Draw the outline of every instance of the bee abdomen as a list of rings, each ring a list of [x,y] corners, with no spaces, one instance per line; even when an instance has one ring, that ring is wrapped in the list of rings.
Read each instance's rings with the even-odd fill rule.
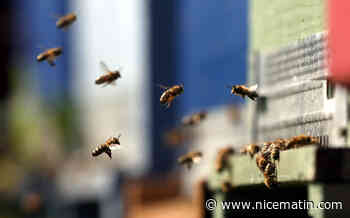
[[[41,54],[37,56],[37,61],[40,62],[46,59],[47,59],[48,55],[46,54]]]
[[[106,148],[106,146],[105,145],[101,145],[99,146],[92,151],[92,156],[97,156],[105,152]]]
[[[170,92],[166,91],[168,92],[163,93],[163,94],[160,98],[160,103],[163,104],[167,103],[168,100],[170,96]]]

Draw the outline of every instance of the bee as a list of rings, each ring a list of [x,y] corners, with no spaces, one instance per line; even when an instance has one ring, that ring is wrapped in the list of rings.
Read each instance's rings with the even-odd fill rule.
[[[45,51],[39,54],[36,59],[37,59],[38,62],[41,62],[45,60],[52,66],[55,66],[55,62],[54,62],[56,58],[62,54],[62,48],[58,47],[56,48],[47,49],[46,51]]]
[[[277,144],[280,148],[280,150],[285,150],[286,148],[286,147],[288,140],[280,138],[277,139],[272,143]]]
[[[271,163],[268,163],[265,168],[264,173],[264,175],[265,177],[270,176],[276,175],[276,168],[275,164]]]
[[[277,177],[275,176],[267,176],[269,177],[264,177],[264,183],[267,188],[271,189],[276,187],[277,185]]]
[[[274,143],[272,144],[271,153],[271,157],[272,161],[279,161],[280,159],[280,152],[281,148],[280,144],[276,143]]]
[[[319,142],[316,137],[301,135],[294,137],[290,139],[287,143],[286,148],[288,149],[300,147],[306,145],[315,144],[319,144]]]
[[[105,73],[99,77],[95,80],[95,84],[99,85],[101,84],[105,84],[104,86],[111,84],[115,84],[115,81],[119,78],[121,78],[121,75],[119,70],[113,71],[109,70],[109,69],[106,64],[102,61],[101,60],[100,65],[102,69]]]
[[[251,145],[248,145],[242,149],[241,150],[240,152],[243,154],[248,154],[252,157],[251,158],[260,151],[260,147],[258,145],[254,144],[249,144]]]
[[[264,174],[264,184],[270,189],[276,186],[277,184],[277,173],[275,165],[272,163],[268,163],[265,169]]]
[[[207,112],[205,111],[200,111],[202,112],[195,113],[189,116],[184,117],[182,120],[182,124],[185,126],[193,126],[199,123],[206,118],[207,114]]]
[[[106,140],[105,143],[102,144],[96,147],[92,152],[92,156],[98,156],[103,153],[106,153],[112,160],[112,150],[116,149],[117,148],[116,145],[119,145],[120,147],[120,138],[121,134],[119,134],[118,137],[111,137]]]
[[[232,190],[233,189],[233,185],[230,183],[232,182],[226,181],[224,182],[223,182],[221,186],[222,192],[226,193]]]
[[[219,150],[216,160],[216,170],[217,172],[221,172],[226,168],[228,167],[228,157],[234,153],[234,149],[231,147],[227,147]]]
[[[184,165],[189,169],[191,169],[193,164],[195,163],[199,163],[201,161],[202,157],[202,152],[194,151],[196,152],[190,152],[186,154],[179,157],[178,159],[178,163]]]
[[[259,155],[256,157],[256,161],[257,167],[258,167],[260,171],[264,173],[267,165],[269,163],[267,159],[262,156],[264,155]]]
[[[240,97],[245,98],[245,96],[247,96],[251,99],[255,101],[259,96],[257,92],[257,87],[259,86],[255,85],[250,87],[247,87],[243,85],[234,85],[229,87],[231,90],[231,94],[237,95],[238,96],[242,96]]]
[[[63,29],[67,29],[72,23],[76,21],[77,17],[75,13],[70,13],[64,16],[60,17],[56,23],[56,27],[60,29],[63,28]]]
[[[158,85],[162,88],[166,90],[162,93],[162,94],[160,98],[160,103],[167,106],[167,108],[169,108],[171,104],[171,103],[174,99],[176,97],[182,94],[184,90],[184,86],[182,85],[175,85],[171,87],[165,87],[167,86]]]

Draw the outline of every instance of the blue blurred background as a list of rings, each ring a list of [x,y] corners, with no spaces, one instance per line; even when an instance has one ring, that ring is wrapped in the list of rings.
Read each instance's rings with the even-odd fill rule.
[[[188,194],[182,192],[182,172],[176,162],[177,157],[187,151],[186,147],[176,149],[164,145],[164,133],[178,125],[183,116],[204,109],[214,112],[221,108],[242,103],[240,99],[231,96],[226,85],[246,83],[247,31],[248,1],[223,0],[219,2],[187,0],[112,1],[58,0],[12,0],[1,3],[1,31],[0,68],[3,73],[0,89],[3,134],[0,139],[0,169],[2,173],[0,184],[0,217],[157,217],[165,207],[169,217],[197,216],[195,205],[188,203]],[[113,159],[109,160],[104,156],[92,159],[90,152],[98,144],[103,143],[106,138],[121,133],[122,150],[113,153]],[[102,73],[99,64],[103,60],[111,69],[122,68],[122,76],[117,85],[103,88],[95,86],[94,79]],[[167,85],[184,84],[184,94],[175,99],[169,110],[158,103],[162,91],[156,84]],[[53,47],[63,47],[63,55],[57,58],[56,67],[51,67],[46,62],[38,63],[35,59],[40,52]],[[74,11],[79,19],[65,31],[56,28],[55,23],[58,17]],[[166,206],[156,204],[159,199],[169,202]],[[144,208],[150,202],[154,202],[149,211]]]

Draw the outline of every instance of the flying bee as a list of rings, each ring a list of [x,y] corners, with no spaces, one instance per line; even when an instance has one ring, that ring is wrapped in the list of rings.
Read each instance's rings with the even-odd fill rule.
[[[201,161],[202,157],[202,152],[194,151],[196,152],[190,152],[186,154],[179,157],[178,159],[178,163],[184,165],[189,169],[191,169],[192,165],[195,163],[199,163]]]
[[[64,16],[60,17],[56,23],[56,27],[60,29],[63,28],[63,29],[67,29],[72,23],[76,21],[77,17],[75,13],[70,13]]]
[[[105,143],[102,144],[96,147],[92,152],[92,156],[98,156],[103,153],[106,153],[112,160],[112,150],[116,149],[118,147],[115,145],[119,145],[120,147],[120,138],[121,134],[119,134],[118,137],[111,137],[106,140]]]
[[[247,96],[251,99],[255,101],[259,96],[257,92],[257,87],[259,86],[255,85],[250,87],[247,87],[243,85],[232,85],[234,86],[229,86],[230,90],[231,88],[231,94],[237,95],[238,96],[242,96],[240,97],[245,98],[245,96]]]
[[[207,112],[205,111],[200,111],[202,112],[195,113],[189,116],[184,117],[182,120],[182,124],[185,126],[193,126],[200,123],[200,122],[206,118],[207,114]]]
[[[162,88],[166,90],[162,93],[162,94],[160,98],[160,103],[164,105],[168,108],[170,107],[171,103],[174,99],[176,97],[182,94],[184,90],[184,86],[182,85],[175,85],[171,87],[165,87],[167,86],[158,85]]]
[[[115,81],[119,78],[121,78],[121,75],[119,70],[111,71],[103,61],[102,62],[101,60],[100,65],[102,69],[105,73],[97,78],[95,81],[95,84],[100,85],[100,84],[104,84],[104,86],[111,84],[115,84]]]
[[[219,150],[216,160],[216,170],[217,172],[221,172],[226,168],[227,168],[229,164],[228,163],[228,157],[234,153],[234,149],[231,147],[227,147]]]
[[[249,144],[251,145],[248,145],[242,149],[241,150],[240,152],[243,154],[249,154],[251,158],[260,151],[260,147],[258,145],[254,144]]]
[[[51,66],[55,66],[55,62],[54,62],[56,58],[62,54],[62,48],[58,47],[56,48],[51,48],[46,50],[38,55],[36,59],[37,59],[38,62],[41,62],[46,60]]]
[[[316,137],[301,135],[294,137],[289,140],[286,146],[287,149],[295,148],[300,147],[306,145],[315,144],[319,144],[319,142],[317,138]]]

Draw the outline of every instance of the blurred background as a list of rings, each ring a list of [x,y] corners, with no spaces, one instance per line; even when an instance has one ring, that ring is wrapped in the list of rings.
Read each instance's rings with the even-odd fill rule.
[[[70,217],[74,218],[101,217],[198,217],[202,214],[197,199],[200,194],[198,183],[210,173],[215,153],[220,147],[237,142],[248,141],[244,131],[238,134],[236,130],[245,128],[241,99],[230,95],[227,85],[246,83],[247,29],[247,1],[224,0],[219,3],[209,0],[200,1],[190,0],[120,0],[112,1],[90,0],[3,0],[0,9],[1,34],[0,43],[0,67],[2,74],[0,89],[0,128],[2,133],[0,139],[0,217]],[[208,119],[198,126],[187,130],[185,137],[175,130],[184,116],[204,109],[210,112]],[[184,83],[184,93],[176,99],[168,110],[158,101],[162,91],[156,84],[169,86]],[[94,158],[90,152],[109,137],[119,135],[122,149],[114,152],[112,161],[104,154]],[[121,69],[121,77],[116,86],[99,87],[93,82],[103,72],[99,64],[103,60],[111,70]],[[190,171],[177,164],[177,157],[191,150],[200,150],[205,154],[202,163]],[[51,67],[47,62],[36,62],[36,56],[45,49],[62,46],[63,54],[57,58],[55,67]],[[55,25],[57,18],[71,12],[77,13],[77,21],[66,30],[57,29]]]

